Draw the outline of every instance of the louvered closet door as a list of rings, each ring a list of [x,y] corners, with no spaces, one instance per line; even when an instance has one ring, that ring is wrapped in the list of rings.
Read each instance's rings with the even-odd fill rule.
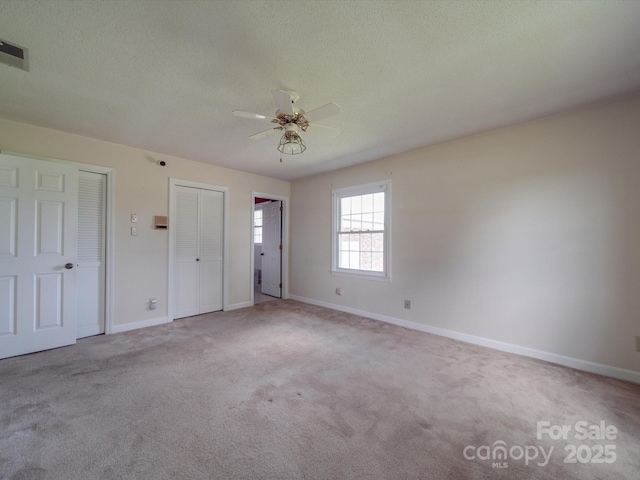
[[[77,283],[77,339],[104,333],[105,329],[105,249],[106,175],[79,171],[78,196],[79,200],[78,209],[78,249],[76,269]]]
[[[180,318],[215,311],[222,309],[223,248],[222,237],[223,213],[223,194],[220,192],[176,185],[175,196],[175,229],[174,274],[174,292],[175,317]]]
[[[199,288],[200,278],[199,263],[199,189],[180,186],[176,186],[176,194],[175,223],[176,233],[174,259],[174,301],[176,318],[200,314],[199,299],[200,295]]]
[[[200,260],[200,313],[206,313],[222,309],[222,257],[223,253],[222,244],[223,193],[207,190],[200,190],[200,197]]]

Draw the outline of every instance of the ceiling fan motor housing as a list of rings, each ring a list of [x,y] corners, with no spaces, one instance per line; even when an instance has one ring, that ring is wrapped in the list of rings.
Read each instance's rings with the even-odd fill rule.
[[[288,133],[296,133],[296,135],[299,131],[299,128],[297,124],[295,123],[287,123],[285,126],[285,132]]]
[[[304,116],[305,111],[294,106],[294,115],[288,115],[284,114],[279,110],[277,110],[276,115],[277,118],[272,121],[274,123],[278,123],[285,128],[288,125],[297,125],[301,130],[306,132],[309,125],[309,123]]]

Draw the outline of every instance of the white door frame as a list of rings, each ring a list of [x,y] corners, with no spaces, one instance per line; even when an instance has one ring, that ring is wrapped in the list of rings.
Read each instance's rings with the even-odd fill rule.
[[[174,269],[173,264],[174,256],[173,252],[175,239],[175,206],[176,186],[182,186],[222,192],[223,196],[223,286],[222,307],[223,311],[228,309],[229,301],[229,237],[228,233],[229,227],[229,188],[221,186],[173,178],[169,178],[169,196],[168,223],[169,237],[168,260],[168,281],[167,300],[168,320],[171,321],[175,320],[173,300],[173,283]]]
[[[275,200],[270,200],[267,202],[256,204],[254,210],[260,209],[262,213],[262,238],[261,267],[261,293],[277,298],[282,298],[283,281],[282,274],[282,227],[283,205],[281,201]]]
[[[107,184],[106,189],[106,222],[105,245],[105,319],[105,334],[113,334],[113,264],[114,258],[113,251],[114,241],[113,216],[114,210],[113,206],[114,194],[114,170],[113,168],[58,159],[54,158],[29,155],[22,153],[3,150],[0,153],[21,157],[73,165],[78,167],[78,170],[106,175]]]
[[[282,196],[258,192],[253,191],[251,199],[250,241],[250,271],[248,276],[250,287],[250,305],[254,305],[255,300],[254,295],[254,275],[255,263],[254,254],[255,250],[254,233],[254,220],[255,198],[265,198],[282,202],[283,211],[282,220],[282,269],[281,274],[283,286],[281,294],[282,299],[289,299],[289,280],[288,276],[289,268],[289,197]]]

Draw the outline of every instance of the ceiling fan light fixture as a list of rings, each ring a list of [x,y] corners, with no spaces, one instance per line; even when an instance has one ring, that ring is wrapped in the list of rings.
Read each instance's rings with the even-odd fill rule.
[[[298,133],[294,131],[285,131],[279,142],[278,149],[281,153],[290,155],[294,155],[303,153],[307,148],[302,139]]]
[[[253,134],[249,138],[253,140],[258,140],[274,134],[278,131],[284,131],[277,148],[280,153],[280,159],[282,163],[282,154],[295,155],[303,153],[307,148],[299,132],[305,132],[311,127],[326,136],[335,136],[340,132],[336,128],[310,123],[327,118],[341,113],[341,107],[332,102],[307,112],[294,105],[299,98],[298,93],[279,90],[271,90],[277,108],[275,116],[269,116],[237,110],[233,111],[234,116],[270,122],[273,126],[267,130]]]

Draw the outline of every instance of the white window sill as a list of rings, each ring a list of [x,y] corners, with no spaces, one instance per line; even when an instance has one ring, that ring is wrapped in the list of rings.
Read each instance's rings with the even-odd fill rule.
[[[333,270],[329,272],[332,274],[330,275],[342,277],[353,278],[364,280],[369,280],[382,282],[386,282],[390,283],[392,280],[390,276],[372,275],[364,273],[354,273],[350,272],[336,271]]]

